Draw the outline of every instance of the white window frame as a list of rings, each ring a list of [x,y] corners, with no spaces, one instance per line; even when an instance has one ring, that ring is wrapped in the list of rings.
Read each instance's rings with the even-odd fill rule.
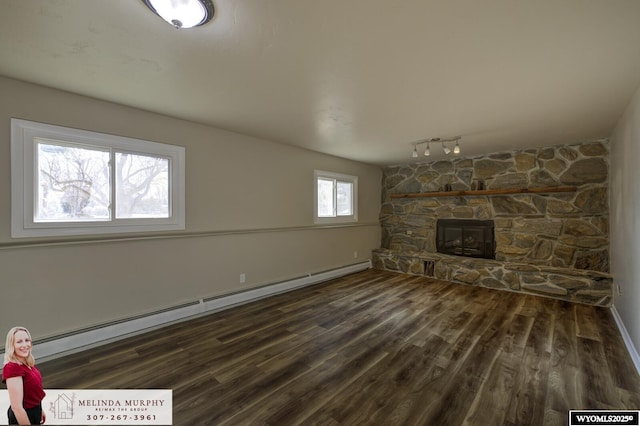
[[[314,170],[314,224],[321,224],[352,223],[358,221],[358,177],[355,176],[318,170]],[[352,214],[340,216],[336,215],[329,217],[320,217],[318,214],[318,179],[327,179],[334,180],[334,206],[338,205],[335,198],[337,182],[351,183],[353,188],[352,193]]]
[[[12,118],[11,123],[11,238],[38,237],[52,237],[115,233],[131,233],[185,230],[185,148],[177,146],[136,139]],[[71,222],[35,222],[34,217],[37,193],[35,186],[37,182],[36,138],[50,139],[114,150],[165,158],[169,158],[169,194],[171,199],[168,218],[150,218],[116,219],[114,214],[110,220]]]

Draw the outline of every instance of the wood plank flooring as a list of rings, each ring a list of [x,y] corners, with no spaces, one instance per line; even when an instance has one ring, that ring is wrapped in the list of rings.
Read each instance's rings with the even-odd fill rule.
[[[174,325],[94,349],[39,364],[46,387],[83,389],[118,388],[173,388],[174,425],[294,425],[567,425],[568,409],[640,409],[640,381],[609,310],[530,296],[449,283],[428,278],[375,270],[370,270]]]

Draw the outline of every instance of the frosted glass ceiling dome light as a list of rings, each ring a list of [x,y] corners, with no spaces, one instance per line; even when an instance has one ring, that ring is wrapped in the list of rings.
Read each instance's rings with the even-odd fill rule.
[[[190,28],[202,25],[210,21],[214,15],[214,7],[211,0],[142,0],[148,8],[167,22],[176,28]]]

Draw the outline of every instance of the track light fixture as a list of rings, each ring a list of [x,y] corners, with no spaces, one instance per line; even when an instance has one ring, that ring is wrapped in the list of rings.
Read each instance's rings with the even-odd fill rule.
[[[455,136],[457,137],[445,138],[443,139],[439,138],[435,138],[427,139],[411,143],[414,148],[412,154],[412,158],[418,158],[417,145],[427,144],[424,151],[424,156],[431,156],[430,147],[430,143],[435,142],[441,142],[444,154],[447,155],[452,152],[455,154],[460,154],[461,150],[459,142],[462,136]],[[446,144],[448,142],[455,142],[455,145],[452,151]]]

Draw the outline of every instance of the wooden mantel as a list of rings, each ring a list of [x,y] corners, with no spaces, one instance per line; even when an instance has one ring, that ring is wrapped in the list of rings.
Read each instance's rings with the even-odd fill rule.
[[[559,186],[557,187],[543,187],[516,189],[503,189],[481,190],[440,191],[438,192],[412,193],[398,193],[390,194],[390,198],[413,198],[436,197],[474,196],[488,196],[497,195],[520,194],[540,194],[549,193],[572,192],[576,191],[578,187],[572,186]]]

